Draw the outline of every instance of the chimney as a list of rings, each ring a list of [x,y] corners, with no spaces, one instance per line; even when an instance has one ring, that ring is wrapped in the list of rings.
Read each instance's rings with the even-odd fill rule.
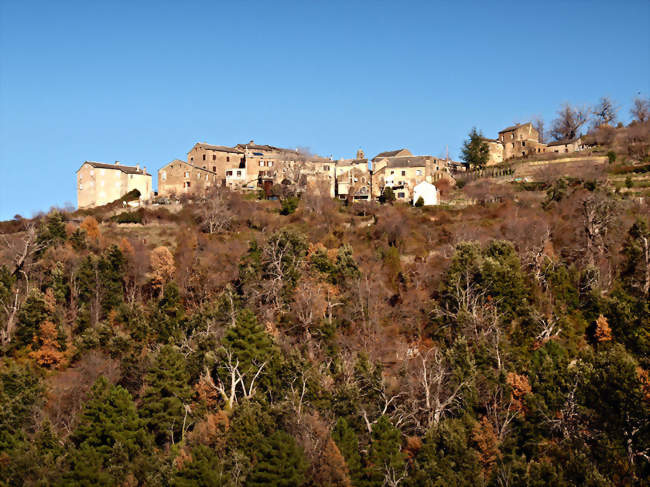
[[[120,161],[115,161],[115,165],[120,165]]]
[[[145,165],[143,168],[143,173],[146,173],[147,172],[146,167]]]

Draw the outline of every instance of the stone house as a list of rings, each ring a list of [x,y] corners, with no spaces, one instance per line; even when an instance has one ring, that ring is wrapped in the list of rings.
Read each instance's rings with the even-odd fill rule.
[[[413,187],[422,182],[433,183],[443,178],[451,178],[447,160],[429,156],[397,155],[375,159],[373,175],[376,182],[376,196],[380,195],[386,187],[390,187],[393,191],[397,200],[408,201],[413,200]]]
[[[225,172],[222,178],[214,172],[178,159],[176,159],[163,166],[158,172],[158,194],[165,197],[174,196],[178,196],[188,193],[200,193],[212,186],[226,184]]]
[[[521,157],[536,153],[542,152],[545,145],[539,142],[539,132],[533,126],[531,122],[520,124],[505,128],[498,133],[498,140],[503,146],[503,161],[515,157]]]
[[[547,144],[545,152],[552,153],[568,153],[582,151],[585,147],[581,138],[580,137],[570,140],[563,140],[552,142]]]
[[[499,140],[495,139],[484,138],[482,139],[488,146],[489,152],[487,165],[489,166],[501,163],[504,161],[504,146]]]
[[[336,162],[334,169],[334,192],[335,196],[341,199],[346,199],[350,197],[355,200],[367,200],[371,199],[371,192],[372,176],[367,159],[342,159]]]
[[[152,176],[146,172],[146,167],[134,166],[126,166],[117,161],[113,164],[109,164],[91,161],[85,161],[77,172],[77,188],[78,208],[85,208],[104,205],[115,201],[136,188],[140,193],[140,201],[147,201],[151,198],[152,190]]]
[[[210,171],[216,174],[219,179],[224,180],[226,168],[242,164],[244,161],[244,153],[241,149],[224,146],[212,145],[205,143],[196,143],[187,154],[187,163],[195,167]]]

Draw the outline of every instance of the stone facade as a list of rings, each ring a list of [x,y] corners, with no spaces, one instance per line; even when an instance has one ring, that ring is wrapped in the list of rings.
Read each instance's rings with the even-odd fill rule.
[[[125,166],[117,162],[113,164],[108,164],[91,161],[85,161],[77,172],[77,186],[78,208],[85,208],[99,206],[113,202],[136,188],[140,193],[140,201],[147,201],[151,198],[152,190],[152,176],[146,172],[146,168],[140,168],[139,165],[133,166]]]
[[[447,160],[428,156],[399,155],[379,159],[375,164],[374,174],[378,195],[382,193],[386,187],[391,187],[398,201],[411,201],[413,197],[413,187],[422,182],[433,183],[444,178],[451,178]]]
[[[545,152],[550,153],[568,153],[582,151],[585,147],[581,138],[570,140],[563,140],[550,143],[546,146]]]
[[[176,159],[162,167],[158,172],[158,194],[165,197],[176,196],[193,192],[198,193],[204,192],[208,188],[215,185],[225,185],[225,172],[223,177],[219,177],[216,173],[204,168],[196,166],[187,162]]]

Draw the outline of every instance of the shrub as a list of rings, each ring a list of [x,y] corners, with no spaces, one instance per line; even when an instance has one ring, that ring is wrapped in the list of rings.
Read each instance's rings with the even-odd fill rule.
[[[423,207],[424,205],[424,200],[422,196],[420,196],[417,200],[415,204],[416,207]]]
[[[143,222],[143,212],[140,210],[133,212],[123,212],[112,217],[111,220],[119,224],[131,223],[135,223],[142,224]]]
[[[630,176],[627,176],[625,180],[625,185],[627,189],[632,188],[634,184]]]
[[[610,164],[614,163],[616,160],[617,156],[615,152],[613,151],[609,151],[607,154],[608,160]]]
[[[280,213],[283,215],[289,215],[295,212],[298,206],[299,202],[299,197],[292,196],[285,199],[281,202],[281,209]]]

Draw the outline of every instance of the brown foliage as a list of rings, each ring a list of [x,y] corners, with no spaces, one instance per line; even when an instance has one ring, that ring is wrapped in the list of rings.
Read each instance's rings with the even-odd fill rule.
[[[491,424],[485,415],[474,427],[472,439],[476,444],[479,451],[479,458],[485,475],[489,474],[499,455],[498,439]]]
[[[507,383],[512,387],[512,402],[511,409],[516,411],[525,412],[525,407],[523,402],[526,395],[532,392],[532,390],[527,376],[517,374],[513,372],[509,372],[507,376]]]
[[[91,243],[95,245],[99,245],[101,238],[101,232],[97,220],[91,216],[87,216],[80,225],[80,228],[85,231],[87,239]]]
[[[58,335],[56,327],[51,321],[45,321],[40,325],[39,332],[34,338],[34,343],[37,348],[29,354],[40,366],[48,368],[57,368],[62,362],[64,358],[64,353],[60,351],[60,346],[57,340]]]
[[[160,246],[153,250],[150,257],[151,269],[151,279],[153,287],[161,291],[165,284],[171,280],[176,270],[173,255],[166,246]]]
[[[611,329],[605,316],[601,314],[596,321],[596,328],[594,334],[595,338],[597,342],[611,341],[612,339]]]

